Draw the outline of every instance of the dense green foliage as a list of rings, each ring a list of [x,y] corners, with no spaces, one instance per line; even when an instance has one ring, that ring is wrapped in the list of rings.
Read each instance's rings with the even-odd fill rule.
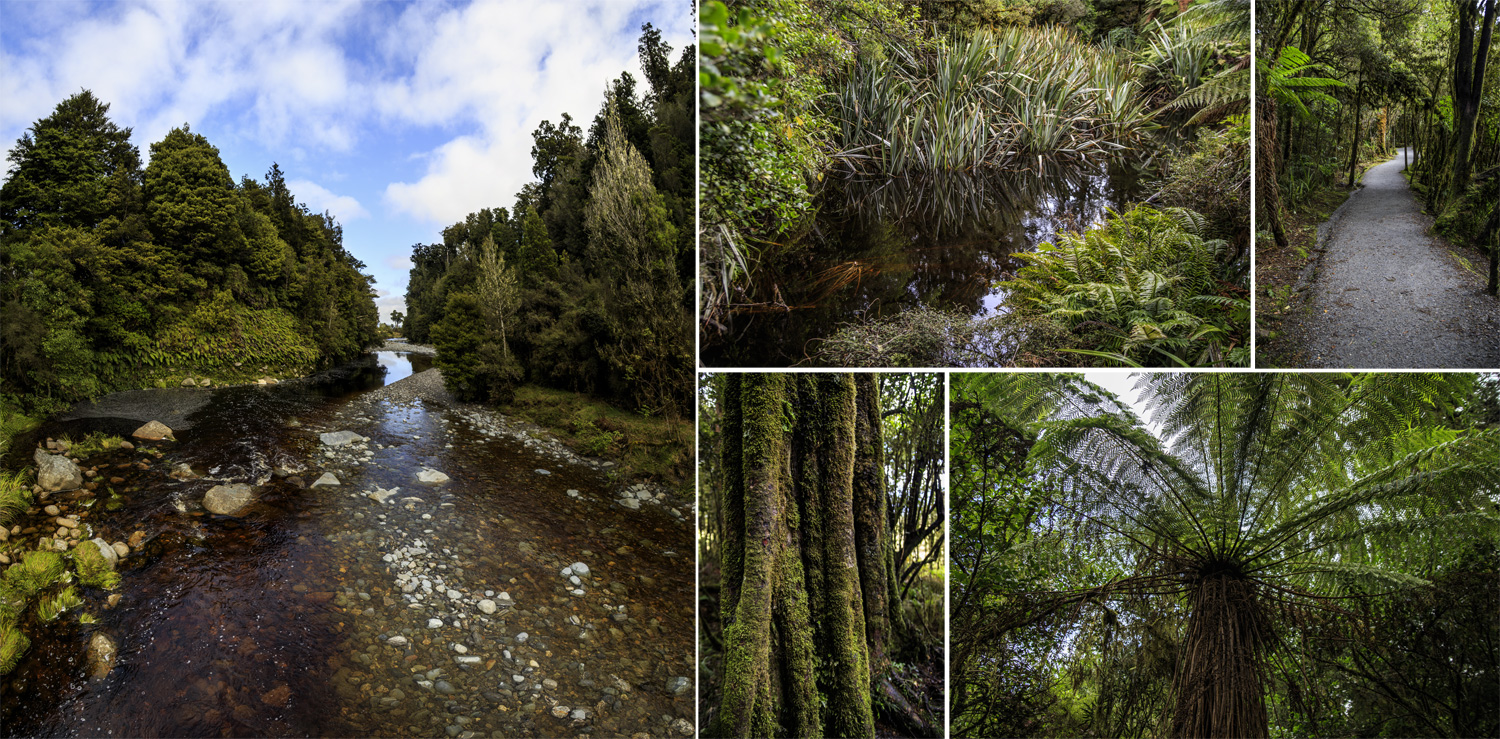
[[[586,138],[566,113],[558,126],[545,120],[533,134],[533,182],[521,189],[512,208],[483,209],[444,230],[442,243],[415,246],[402,328],[409,341],[435,344],[449,390],[459,398],[505,402],[520,381],[614,398],[644,412],[677,415],[687,410],[692,384],[691,292],[694,179],[693,69],[697,51],[688,46],[673,65],[657,30],[646,24],[638,48],[649,87],[638,96],[634,78],[626,72],[612,84]]]
[[[184,126],[151,145],[151,163],[143,169],[128,129],[121,129],[107,119],[108,106],[85,90],[63,101],[51,116],[36,122],[11,151],[12,167],[0,194],[0,308],[5,316],[0,334],[0,376],[18,409],[45,408],[180,375],[208,372],[231,377],[268,372],[296,372],[341,361],[357,353],[373,340],[376,320],[370,277],[342,245],[342,230],[329,215],[312,214],[289,193],[279,168],[273,164],[264,184],[246,178],[236,185],[213,145]]]
[[[1500,503],[1500,377],[1459,374],[1138,374],[1132,403],[1075,375],[956,375],[953,396],[953,728],[955,736],[1482,736],[1496,733],[1500,676],[1495,559]]]
[[[1055,244],[1042,244],[1036,252],[1019,255],[1027,264],[1006,284],[1019,319],[1042,318],[1079,337],[1076,351],[1107,352],[1120,362],[1160,364],[1164,360],[1183,365],[1249,365],[1248,303],[1221,275],[1221,253],[1227,250],[1227,242],[1200,237],[1206,220],[1194,212],[1178,209],[1163,211],[1140,205],[1130,211],[1110,215],[1103,226],[1078,235],[1062,234]]]
[[[1095,2],[787,2],[745,0],[727,5],[711,1],[702,7],[702,169],[705,176],[700,220],[702,285],[700,330],[706,343],[728,342],[737,316],[800,308],[817,297],[784,298],[770,274],[795,275],[823,240],[808,233],[844,229],[843,221],[880,214],[905,229],[944,230],[964,221],[983,220],[1010,196],[1007,185],[1063,165],[1098,164],[1129,151],[1166,151],[1159,192],[1164,204],[1204,214],[1203,236],[1228,242],[1215,269],[1231,291],[1244,289],[1248,274],[1248,3],[1241,0],[1203,0],[1177,3]],[[818,331],[826,339],[814,361],[840,365],[857,356],[868,365],[947,363],[1016,364],[1027,360],[1014,352],[1020,334],[1031,330],[1032,344],[1054,341],[1056,331],[1028,322],[971,321],[926,306]],[[1206,364],[1240,363],[1249,330],[1241,310],[1232,312],[1234,338],[1215,351],[1195,351],[1189,361]],[[1069,363],[1091,360],[1053,348],[1042,355]],[[1094,360],[1116,354],[1119,346],[1089,345]],[[1196,295],[1212,298],[1227,291],[1216,286]]]

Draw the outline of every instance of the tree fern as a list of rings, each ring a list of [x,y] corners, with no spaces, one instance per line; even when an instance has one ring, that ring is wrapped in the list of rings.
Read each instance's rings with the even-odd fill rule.
[[[1129,576],[1064,592],[1028,594],[1042,605],[1139,596],[1177,598],[1190,612],[1174,680],[1173,735],[1266,736],[1267,728],[1263,695],[1268,655],[1273,649],[1296,650],[1298,645],[1281,637],[1284,627],[1315,611],[1343,612],[1339,600],[1383,591],[1425,587],[1424,571],[1468,536],[1495,537],[1500,530],[1494,507],[1500,498],[1500,428],[1455,428],[1434,421],[1439,412],[1468,402],[1475,376],[1460,374],[1183,374],[1138,375],[1139,412],[1109,401],[1101,389],[1074,375],[1014,374],[957,378],[956,396],[975,400],[1032,440],[1028,462],[1058,514],[1056,525],[1076,531],[1093,551],[1107,551],[1129,566]]]

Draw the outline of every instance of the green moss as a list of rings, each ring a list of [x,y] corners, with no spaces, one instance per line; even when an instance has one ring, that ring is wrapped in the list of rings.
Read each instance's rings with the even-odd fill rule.
[[[823,735],[818,694],[815,677],[817,661],[816,652],[801,559],[793,548],[787,547],[778,556],[779,574],[775,599],[776,624],[785,663],[783,675],[787,701],[788,734],[792,736],[813,737]]]
[[[121,437],[105,434],[101,432],[92,432],[81,441],[73,444],[69,451],[72,455],[82,459],[104,451],[116,450],[122,441]]]
[[[73,550],[73,560],[80,582],[86,586],[107,589],[112,589],[118,586],[121,577],[113,569],[98,547],[90,542],[83,542]]]

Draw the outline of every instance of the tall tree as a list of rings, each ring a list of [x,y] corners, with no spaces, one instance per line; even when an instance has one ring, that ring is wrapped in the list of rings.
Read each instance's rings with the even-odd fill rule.
[[[235,217],[239,196],[229,170],[220,158],[218,149],[185,125],[169,132],[164,139],[151,145],[152,159],[145,171],[144,191],[147,222],[157,243],[174,252],[196,278],[200,291],[222,277],[224,267],[238,256],[244,237],[239,231]]]
[[[764,737],[873,736],[874,722],[871,701],[872,670],[886,652],[883,607],[889,549],[884,537],[883,500],[877,499],[882,451],[874,421],[879,417],[878,383],[872,378],[838,374],[732,374],[724,377],[722,443],[723,498],[720,510],[723,557],[721,603],[726,654],[721,699],[704,733],[714,737]]]
[[[991,625],[991,634],[1084,604],[1132,598],[1169,599],[1187,610],[1172,683],[1171,735],[1200,737],[1267,737],[1268,656],[1297,651],[1300,645],[1282,638],[1288,627],[1327,613],[1350,615],[1338,602],[1369,593],[1428,586],[1417,569],[1465,537],[1494,535],[1500,528],[1491,500],[1500,493],[1500,431],[1453,426],[1443,416],[1473,397],[1474,375],[1324,375],[1219,373],[1210,375],[1146,374],[1137,382],[1138,404],[1150,412],[1149,425],[1105,391],[1072,375],[989,375],[963,379],[969,391],[1030,443],[1029,468],[1047,487],[1042,499],[1074,536],[1097,539],[1098,548],[1118,552],[1114,568],[1083,573],[1086,582],[1062,592],[1010,594],[1025,606]]]
[[[0,220],[7,231],[47,223],[93,229],[107,217],[125,218],[131,205],[138,207],[141,178],[139,151],[130,142],[131,128],[120,128],[107,117],[109,107],[85,89],[61,102],[51,115],[34,123],[11,150],[9,178],[0,189]]]
[[[633,401],[637,406],[675,415],[685,406],[692,373],[689,305],[684,299],[687,289],[678,273],[675,249],[677,233],[652,182],[649,164],[625,135],[625,125],[611,98],[600,161],[596,167],[585,218],[590,234],[588,259],[594,271],[614,284],[607,302],[618,324],[616,344],[601,349],[604,358],[623,374],[632,387]]]

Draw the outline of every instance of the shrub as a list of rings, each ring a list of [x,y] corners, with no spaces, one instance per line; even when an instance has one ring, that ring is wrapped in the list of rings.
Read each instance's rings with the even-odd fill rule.
[[[1159,210],[1143,205],[1121,214],[1111,213],[1103,226],[1078,234],[1062,234],[1055,244],[1042,244],[1035,253],[1017,255],[1028,264],[1019,270],[1015,279],[1002,284],[1010,292],[1007,303],[1015,314],[1047,320],[1074,334],[1087,337],[1086,348],[1070,351],[1123,363],[1238,366],[1248,365],[1248,301],[1241,297],[1243,289],[1220,282],[1218,259],[1227,245],[1221,240],[1200,238],[1205,221],[1199,214],[1180,209]]]

